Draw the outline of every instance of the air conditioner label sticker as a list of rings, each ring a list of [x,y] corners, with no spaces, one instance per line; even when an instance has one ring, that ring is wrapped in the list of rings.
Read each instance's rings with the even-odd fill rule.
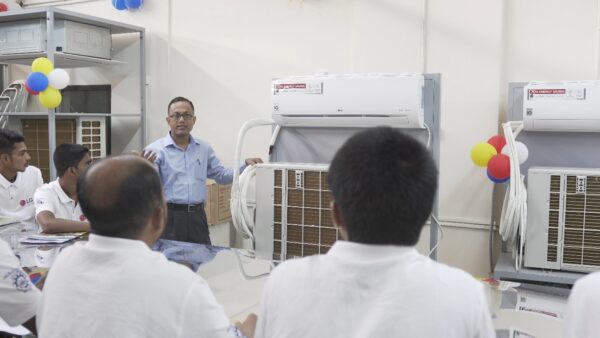
[[[274,95],[293,93],[298,94],[323,94],[323,82],[300,82],[298,83],[278,83],[274,84]]]
[[[527,99],[530,100],[585,100],[585,88],[548,88],[544,89],[528,89],[527,94],[528,92]]]

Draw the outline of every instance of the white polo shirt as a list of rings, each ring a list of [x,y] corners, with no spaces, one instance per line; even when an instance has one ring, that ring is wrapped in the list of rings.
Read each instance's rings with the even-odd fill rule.
[[[443,337],[447,338],[496,337],[485,298],[483,285],[465,272],[436,262],[418,253],[414,247],[368,245],[338,240],[327,254],[286,261],[274,269],[264,289],[255,338],[274,337],[280,338],[293,337],[329,338],[340,337]]]
[[[61,252],[54,263],[45,283],[41,304],[36,318],[39,337],[61,337],[228,337],[234,333],[228,333],[229,321],[222,307],[218,304],[207,283],[185,266],[168,261],[163,254],[153,251],[142,241],[108,237],[91,234],[87,243],[76,243]]]
[[[565,319],[565,338],[585,338],[598,337],[600,330],[600,322],[598,319],[598,313],[600,313],[600,272],[595,272],[580,279],[575,283],[571,291],[568,302],[567,313]]]
[[[37,188],[43,185],[43,181],[41,171],[36,167],[29,165],[24,172],[18,172],[15,182],[9,182],[4,176],[0,174],[0,215],[19,219],[25,226],[25,230],[37,230],[38,226],[35,220],[34,194]]]
[[[41,296],[41,292],[30,282],[29,277],[21,268],[18,258],[15,256],[10,247],[4,240],[0,239],[0,317],[6,321],[9,325],[14,326],[20,325],[30,319],[35,315]]]
[[[49,211],[57,218],[76,221],[87,221],[81,210],[80,205],[68,196],[61,187],[58,178],[56,180],[44,185],[37,189],[34,196],[35,208],[35,213],[36,217],[41,211]]]

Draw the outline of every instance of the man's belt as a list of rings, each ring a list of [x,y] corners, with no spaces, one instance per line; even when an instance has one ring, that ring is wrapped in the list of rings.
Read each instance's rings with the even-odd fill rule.
[[[194,212],[204,210],[204,203],[194,204],[183,204],[167,203],[167,206],[169,210],[179,211]]]

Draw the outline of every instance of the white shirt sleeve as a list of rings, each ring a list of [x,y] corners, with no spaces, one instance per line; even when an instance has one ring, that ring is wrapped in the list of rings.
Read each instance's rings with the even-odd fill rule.
[[[37,179],[37,183],[36,187],[38,188],[42,186],[43,186],[44,182],[43,183],[43,178],[40,170],[38,168],[37,172],[37,176],[36,174],[37,178],[35,179]]]
[[[496,337],[495,329],[494,329],[485,295],[483,285],[480,285],[480,287],[477,291],[477,298],[476,300],[477,304],[473,307],[474,311],[474,338],[492,338]]]
[[[8,244],[4,240],[0,239],[0,315],[9,325],[14,326],[20,325],[35,316],[38,305],[41,297],[41,292],[31,282],[28,275],[20,268],[19,260],[14,255]]]
[[[576,282],[571,291],[568,302],[567,311],[565,319],[565,338],[580,338],[597,337],[600,329],[600,324],[598,321],[597,315],[600,310],[600,289],[598,285],[600,274],[595,273],[583,278]]]
[[[52,213],[52,214],[56,214],[56,209],[53,203],[54,198],[50,195],[54,192],[47,186],[37,189],[34,195],[35,215],[37,216],[40,212],[44,211],[48,211]]]
[[[230,323],[222,306],[218,303],[208,285],[204,281],[199,281],[191,287],[186,296],[182,309],[181,321],[179,326],[180,330],[178,337],[212,337],[216,338],[225,337],[237,337],[234,333],[229,331]]]

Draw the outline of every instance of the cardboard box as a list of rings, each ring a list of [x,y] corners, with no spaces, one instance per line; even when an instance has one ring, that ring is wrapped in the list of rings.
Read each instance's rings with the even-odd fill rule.
[[[219,185],[215,182],[209,182],[207,185],[207,197],[205,203],[205,210],[207,217],[207,221],[210,226],[227,222],[231,220],[230,202],[231,186],[229,185]]]

